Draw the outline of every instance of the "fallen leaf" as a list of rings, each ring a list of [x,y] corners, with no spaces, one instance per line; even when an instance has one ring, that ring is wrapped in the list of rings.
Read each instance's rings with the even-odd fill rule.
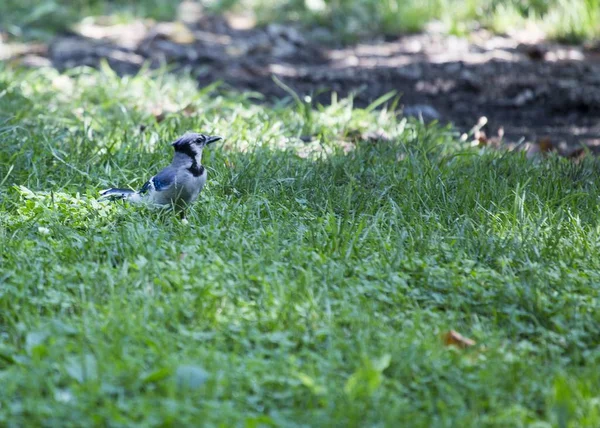
[[[545,153],[552,151],[555,149],[554,145],[551,140],[550,137],[545,137],[540,139],[538,143],[540,150],[540,152]]]
[[[533,143],[527,143],[526,148],[526,158],[531,159],[535,158],[539,155],[546,156],[552,152],[556,152],[557,150],[549,137],[544,137]]]
[[[465,337],[459,333],[454,330],[449,331],[443,335],[444,346],[456,346],[460,348],[467,348],[475,345],[477,343],[471,339]]]

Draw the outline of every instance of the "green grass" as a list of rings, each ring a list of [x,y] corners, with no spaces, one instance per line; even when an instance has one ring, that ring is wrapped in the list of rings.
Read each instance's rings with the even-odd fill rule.
[[[335,36],[350,41],[381,34],[394,35],[410,32],[422,31],[426,24],[434,20],[442,21],[450,33],[465,35],[478,26],[483,26],[499,33],[504,33],[516,30],[523,31],[527,25],[536,25],[546,32],[550,38],[573,43],[600,38],[600,0],[309,0],[303,1],[275,0],[236,0],[220,2],[220,10],[231,8],[243,11],[254,10],[260,22],[265,23],[280,20],[300,21],[309,25],[317,24],[332,29]]]
[[[588,159],[578,166],[559,158],[533,163],[522,156],[462,147],[449,130],[405,120],[390,109],[357,109],[347,99],[310,110],[294,103],[256,104],[251,95],[217,94],[212,88],[198,91],[191,79],[160,74],[119,78],[109,71],[78,70],[62,76],[47,70],[27,72],[4,69],[0,71],[0,425],[6,426],[299,426],[600,426],[597,367],[600,362],[600,249],[598,161]],[[170,161],[169,141],[188,129],[224,134],[226,142],[205,155],[210,178],[186,225],[174,216],[127,205],[96,202],[98,191],[112,185],[141,186],[143,180]],[[440,335],[453,328],[478,342],[472,349],[445,348]],[[359,141],[345,154],[342,147],[357,131],[386,130],[392,141]],[[150,112],[159,102],[188,108],[157,123]],[[296,137],[309,128],[321,143],[297,143]]]
[[[551,38],[574,43],[600,38],[600,0],[216,0],[212,1],[199,1],[207,13],[219,13],[230,11],[255,14],[260,25],[276,22],[296,21],[308,27],[321,26],[332,30],[332,39],[352,42],[367,37],[383,34],[394,35],[422,30],[429,21],[438,20],[445,22],[448,32],[465,35],[478,26],[489,28],[499,33],[522,30],[529,25],[536,25],[546,32]],[[114,21],[131,19],[137,17],[150,18],[158,20],[173,20],[177,18],[178,0],[42,0],[4,0],[0,6],[0,28],[13,35],[28,38],[47,38],[56,32],[67,29],[87,16],[112,15]]]
[[[178,0],[43,0],[2,0],[0,7],[0,30],[18,37],[29,39],[47,39],[56,33],[67,30],[84,18],[90,16],[110,15],[113,21],[125,21],[137,18],[150,18],[161,21],[176,19]]]

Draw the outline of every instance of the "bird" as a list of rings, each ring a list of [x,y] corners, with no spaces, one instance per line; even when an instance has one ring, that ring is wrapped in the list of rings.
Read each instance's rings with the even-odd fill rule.
[[[209,145],[223,139],[221,137],[192,132],[187,132],[173,142],[174,153],[171,164],[153,176],[137,191],[119,188],[110,188],[100,192],[100,199],[117,200],[124,200],[134,203],[148,203],[160,206],[171,207],[180,212],[183,218],[185,208],[196,200],[207,180],[207,171],[201,163],[203,149]]]

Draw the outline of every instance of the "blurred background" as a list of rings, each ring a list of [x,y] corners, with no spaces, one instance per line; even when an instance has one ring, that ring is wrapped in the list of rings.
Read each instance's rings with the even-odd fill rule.
[[[333,32],[336,37],[349,40],[376,35],[421,31],[432,20],[440,21],[448,32],[454,34],[464,34],[481,27],[502,33],[534,27],[546,34],[551,38],[575,43],[596,38],[600,33],[600,0],[287,0],[201,0],[194,2],[207,12],[216,14],[229,13],[241,13],[252,16],[258,24],[293,21],[306,26],[322,26]],[[182,2],[170,0],[5,0],[0,4],[0,24],[5,32],[15,36],[38,37],[69,28],[74,23],[88,16],[110,16],[115,20],[126,20],[134,18],[151,18],[157,20],[176,20]]]

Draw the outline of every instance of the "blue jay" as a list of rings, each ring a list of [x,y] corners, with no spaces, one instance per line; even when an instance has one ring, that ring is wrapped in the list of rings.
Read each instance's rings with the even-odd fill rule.
[[[119,200],[123,199],[134,203],[145,202],[165,206],[172,206],[182,213],[186,206],[196,200],[207,179],[207,172],[201,162],[203,148],[212,143],[223,139],[220,137],[188,132],[172,143],[175,151],[171,164],[152,177],[137,191],[115,188],[108,189],[101,192],[101,199]]]

